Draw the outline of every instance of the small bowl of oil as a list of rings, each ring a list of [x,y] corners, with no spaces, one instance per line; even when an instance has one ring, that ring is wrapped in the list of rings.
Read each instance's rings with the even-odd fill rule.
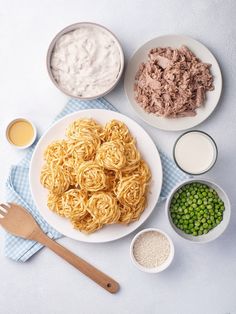
[[[29,147],[35,142],[37,134],[37,131],[35,126],[32,122],[25,118],[17,118],[13,120],[7,125],[6,132],[6,138],[7,140],[11,145],[20,149],[24,149]]]

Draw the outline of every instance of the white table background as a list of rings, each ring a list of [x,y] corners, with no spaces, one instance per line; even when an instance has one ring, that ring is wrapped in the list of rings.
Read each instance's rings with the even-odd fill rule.
[[[128,1],[108,0],[93,1],[89,0],[42,0],[34,1],[0,0],[0,171],[1,175],[0,198],[4,201],[4,185],[10,165],[19,161],[26,154],[9,146],[4,139],[4,128],[8,120],[15,116],[28,116],[35,122],[41,134],[67,101],[67,97],[60,93],[52,84],[46,72],[45,59],[47,48],[53,36],[65,26],[80,21],[91,21],[101,23],[113,31],[121,41],[127,61],[135,50],[146,41],[156,36],[176,33],[189,35],[201,41],[209,47],[218,59],[222,69],[224,81],[223,93],[219,106],[212,116],[198,127],[214,136],[219,148],[219,156],[216,166],[207,176],[222,185],[227,191],[232,203],[232,218],[228,228],[224,235],[214,242],[202,245],[189,243],[179,238],[171,231],[165,216],[163,204],[158,206],[148,221],[142,227],[160,227],[171,235],[175,244],[176,254],[174,261],[170,268],[161,274],[151,275],[139,272],[131,263],[129,257],[129,246],[133,234],[118,241],[106,244],[84,244],[65,238],[58,241],[112,276],[120,282],[121,290],[117,295],[111,295],[92,282],[47,249],[43,249],[27,263],[22,264],[6,259],[3,254],[3,232],[0,230],[0,314],[7,314],[126,314],[236,314],[236,219],[235,215],[236,197],[235,189],[236,167],[236,69],[236,1],[184,0],[163,1],[159,0]],[[137,117],[126,99],[122,80],[116,89],[106,97],[122,112],[135,119],[149,132],[160,149],[170,154],[174,141],[179,134],[160,131],[148,126]]]

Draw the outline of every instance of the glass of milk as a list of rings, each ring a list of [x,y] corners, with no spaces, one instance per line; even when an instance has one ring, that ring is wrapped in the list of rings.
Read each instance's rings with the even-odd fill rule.
[[[183,171],[189,174],[195,175],[199,175],[204,173],[210,170],[216,162],[218,153],[217,147],[215,141],[206,133],[202,131],[192,130],[194,131],[189,131],[181,135],[176,141],[173,150],[173,156],[176,163],[179,168]]]

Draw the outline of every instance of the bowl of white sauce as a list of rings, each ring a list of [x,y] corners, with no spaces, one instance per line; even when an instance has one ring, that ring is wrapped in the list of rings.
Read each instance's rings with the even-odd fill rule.
[[[65,28],[57,34],[50,44],[47,55],[47,67],[50,78],[59,90],[71,97],[86,100],[96,99],[103,96],[111,91],[116,85],[121,77],[124,66],[124,56],[122,48],[118,40],[114,34],[101,25],[89,22],[81,22],[69,26]]]
[[[186,173],[193,175],[200,175],[205,173],[211,169],[214,165],[217,159],[218,153],[217,145],[211,136],[205,132],[196,130],[192,130],[184,133],[177,139],[174,145],[173,150],[173,157],[176,164],[180,169]]]

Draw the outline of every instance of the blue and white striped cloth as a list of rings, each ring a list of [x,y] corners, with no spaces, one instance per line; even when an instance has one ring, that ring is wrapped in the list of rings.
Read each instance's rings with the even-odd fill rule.
[[[45,233],[50,237],[54,239],[59,239],[62,235],[52,228],[40,215],[34,203],[30,192],[29,181],[29,164],[34,148],[32,146],[23,160],[18,164],[11,167],[9,176],[6,183],[7,194],[6,199],[7,202],[13,202],[21,205],[27,209],[34,217]],[[14,260],[24,262],[42,248],[42,245],[33,241],[25,240],[6,233],[5,250],[5,255]],[[163,185],[161,193],[162,200],[164,199],[175,185],[179,182],[189,177],[179,170],[171,159],[168,158],[165,154],[161,153],[162,164],[164,176]],[[97,108],[117,111],[114,107],[104,99],[101,99],[89,101],[82,101],[71,99],[56,118],[55,121],[68,114],[75,112],[79,110]]]

